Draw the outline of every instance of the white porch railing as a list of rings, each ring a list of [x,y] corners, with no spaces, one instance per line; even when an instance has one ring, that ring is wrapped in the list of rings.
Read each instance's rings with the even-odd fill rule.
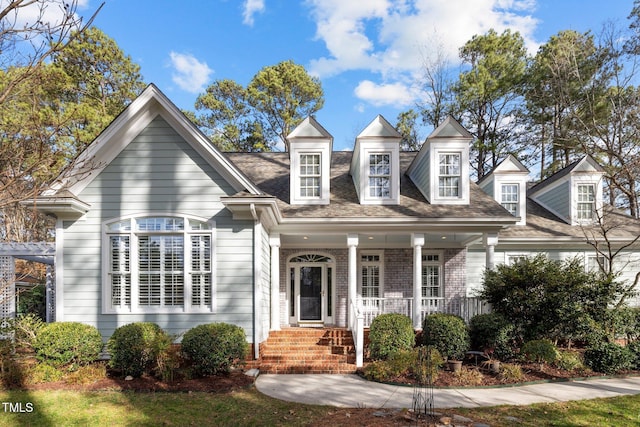
[[[461,317],[467,322],[474,316],[478,314],[489,313],[490,307],[486,302],[474,297],[462,297],[449,300],[434,297],[432,298],[422,298],[420,314],[421,319],[430,314],[440,312],[455,314]],[[359,298],[357,306],[363,317],[364,327],[369,327],[374,318],[381,314],[390,313],[397,313],[412,317],[413,298],[410,297],[406,298]]]
[[[362,367],[364,359],[364,317],[361,310],[361,304],[356,303],[358,301],[350,300],[350,307],[352,315],[350,318],[350,323],[349,327],[352,333],[356,355],[356,367]]]
[[[357,298],[356,301],[350,300],[350,312],[354,314],[350,316],[349,327],[353,335],[356,354],[356,367],[363,367],[364,342],[364,328],[368,328],[375,317],[381,314],[390,313],[397,313],[412,317],[413,298]],[[430,314],[437,312],[451,313],[460,316],[468,323],[471,318],[476,315],[490,312],[490,305],[482,300],[474,297],[459,297],[448,301],[443,298],[422,298],[421,311],[421,319]]]

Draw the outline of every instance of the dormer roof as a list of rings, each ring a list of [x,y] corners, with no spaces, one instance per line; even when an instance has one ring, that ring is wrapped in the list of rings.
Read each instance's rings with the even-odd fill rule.
[[[318,138],[329,139],[333,140],[332,135],[312,116],[308,116],[294,129],[286,136],[287,140],[299,138]]]
[[[585,156],[563,168],[544,180],[538,183],[529,189],[529,194],[532,196],[555,183],[561,180],[570,174],[576,172],[586,172],[604,174],[605,172],[603,168],[589,155],[585,155]]]
[[[381,115],[378,115],[374,120],[370,122],[360,134],[356,137],[356,141],[363,138],[397,138],[398,140],[402,139],[402,135]]]

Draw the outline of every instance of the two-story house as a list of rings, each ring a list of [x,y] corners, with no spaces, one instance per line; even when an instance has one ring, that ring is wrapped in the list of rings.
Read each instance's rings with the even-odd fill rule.
[[[355,138],[353,151],[332,151],[332,135],[310,116],[288,135],[289,152],[251,153],[222,153],[152,84],[96,138],[51,190],[37,200],[38,209],[56,216],[56,320],[85,322],[97,326],[107,339],[118,326],[136,321],[150,321],[175,334],[202,323],[227,322],[243,327],[257,359],[269,335],[284,328],[333,326],[351,330],[356,336],[357,364],[362,363],[362,329],[379,313],[400,312],[410,316],[418,329],[424,316],[436,310],[468,315],[468,299],[481,284],[483,270],[516,257],[543,252],[557,258],[582,253],[588,265],[597,254],[586,244],[583,227],[602,209],[602,169],[588,157],[527,190],[528,170],[511,155],[477,185],[469,177],[469,147],[473,136],[451,117],[434,130],[418,152],[400,152],[400,134],[379,115]],[[619,238],[628,240],[634,231],[626,231]]]

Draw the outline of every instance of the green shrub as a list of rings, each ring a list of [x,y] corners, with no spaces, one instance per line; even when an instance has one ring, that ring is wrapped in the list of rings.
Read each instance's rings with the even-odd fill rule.
[[[56,322],[48,324],[42,328],[35,338],[34,345],[36,356],[39,360],[50,364],[54,366],[80,366],[89,364],[97,359],[103,347],[102,337],[96,327],[77,322]]]
[[[631,369],[640,370],[640,341],[631,341],[627,346],[628,349],[632,355]]]
[[[182,340],[182,351],[191,362],[195,375],[211,375],[229,372],[234,361],[238,360],[243,361],[248,350],[245,333],[241,327],[225,323],[211,323],[197,326],[186,332]]]
[[[581,357],[579,353],[565,350],[566,351],[559,351],[557,359],[555,362],[555,364],[558,368],[569,371],[583,370],[585,367]]]
[[[389,365],[387,360],[376,360],[369,364],[364,368],[363,373],[366,379],[373,381],[383,382],[387,381],[391,378],[390,369]]]
[[[111,356],[109,363],[111,367],[119,370],[126,376],[140,377],[143,373],[152,373],[156,368],[159,355],[167,349],[171,344],[171,339],[169,335],[156,324],[151,322],[135,322],[117,328],[108,341],[107,346],[109,352]]]
[[[392,353],[403,350],[408,350],[414,347],[415,341],[415,334],[411,319],[405,315],[394,313],[378,315],[371,323],[369,334],[369,341],[370,357],[374,359],[385,359]]]
[[[435,313],[425,317],[423,323],[422,340],[422,344],[435,347],[445,359],[462,360],[469,348],[469,335],[468,330],[462,318],[451,314],[439,313]]]
[[[525,343],[521,348],[521,352],[528,361],[542,364],[543,363],[552,364],[558,359],[558,352],[556,346],[549,340],[543,339],[541,340],[532,340]]]
[[[469,329],[471,348],[475,350],[483,351],[495,358],[502,360],[508,360],[515,356],[518,345],[515,336],[515,326],[509,322],[500,314],[496,312],[477,315],[470,319]]]
[[[632,351],[628,348],[619,345],[614,343],[600,343],[599,345],[588,348],[585,352],[584,357],[586,365],[595,371],[607,374],[613,374],[631,368],[633,357]]]

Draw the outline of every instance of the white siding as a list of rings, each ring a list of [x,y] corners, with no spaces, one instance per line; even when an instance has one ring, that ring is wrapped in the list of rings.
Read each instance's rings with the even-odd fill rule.
[[[145,130],[141,132],[117,158],[101,172],[79,197],[91,205],[90,211],[76,223],[65,222],[64,246],[64,320],[85,322],[97,326],[107,339],[116,327],[136,321],[152,321],[173,334],[181,333],[199,324],[213,322],[226,322],[236,324],[244,328],[249,341],[253,335],[253,280],[252,223],[235,221],[220,201],[221,196],[231,195],[235,192],[222,176],[207,163],[161,118],[156,118]],[[101,226],[104,221],[126,215],[154,213],[195,215],[215,221],[215,308],[212,314],[102,314]]]

